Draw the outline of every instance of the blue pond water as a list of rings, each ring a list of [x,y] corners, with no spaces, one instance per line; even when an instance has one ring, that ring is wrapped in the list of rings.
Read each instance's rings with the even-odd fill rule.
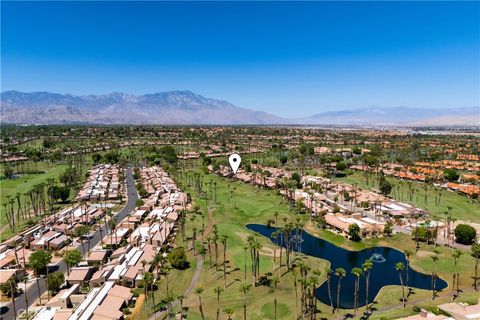
[[[351,251],[338,247],[331,243],[311,235],[303,230],[303,232],[300,246],[292,246],[293,250],[308,255],[331,261],[331,269],[334,270],[339,267],[344,268],[348,274],[342,279],[341,287],[339,308],[353,308],[354,300],[354,284],[355,278],[350,271],[355,267],[360,267],[366,260],[370,258],[374,261],[372,269],[370,273],[369,296],[369,304],[373,301],[375,297],[382,287],[388,285],[400,285],[400,281],[398,273],[395,269],[395,263],[402,262],[406,265],[406,261],[403,253],[395,249],[387,247],[377,247],[366,249],[359,251]],[[416,288],[431,290],[431,276],[416,271],[411,268],[409,270],[409,286]],[[246,227],[251,230],[269,238],[273,243],[280,244],[280,239],[275,240],[270,235],[275,232],[276,228],[258,224],[248,224]],[[319,300],[325,304],[330,305],[327,282],[326,281],[316,290],[316,295]],[[364,306],[366,301],[365,286],[365,277],[362,276],[360,281],[359,298],[359,305]],[[331,276],[331,286],[333,305],[336,307],[337,277]],[[438,290],[443,289],[448,285],[444,280],[437,278],[435,288]],[[394,300],[400,300],[401,297],[390,297]],[[406,278],[404,270],[403,279],[405,285]],[[284,241],[281,245],[285,247]]]

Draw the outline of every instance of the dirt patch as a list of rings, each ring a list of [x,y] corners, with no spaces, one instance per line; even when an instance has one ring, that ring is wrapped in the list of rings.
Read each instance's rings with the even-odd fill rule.
[[[139,316],[142,306],[144,302],[145,297],[142,293],[138,298],[136,302],[135,306],[132,310],[132,312],[129,316],[130,319],[137,319]]]
[[[416,257],[421,258],[429,257],[434,256],[434,253],[429,251],[423,251],[421,250],[416,253]]]
[[[280,254],[280,249],[275,249],[267,247],[262,247],[260,254],[264,255],[265,256],[269,256],[273,257],[274,255],[275,250],[276,252],[276,257],[278,258]]]
[[[249,235],[247,232],[236,232],[235,235],[239,238],[246,243]]]

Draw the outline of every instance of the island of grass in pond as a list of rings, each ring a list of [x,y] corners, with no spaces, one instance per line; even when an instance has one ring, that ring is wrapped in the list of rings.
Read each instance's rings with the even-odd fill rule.
[[[389,285],[400,285],[399,273],[394,266],[400,261],[406,266],[407,262],[403,253],[395,249],[387,247],[378,247],[370,248],[359,251],[350,251],[336,246],[329,242],[311,235],[304,231],[299,232],[293,231],[292,241],[291,250],[330,261],[332,270],[343,267],[347,274],[341,281],[340,308],[351,309],[354,305],[354,295],[355,277],[350,271],[355,267],[360,267],[368,259],[372,259],[373,267],[370,272],[368,303],[372,302],[382,287]],[[432,290],[432,276],[421,273],[409,268],[408,275],[408,286],[415,288]],[[316,296],[324,304],[336,306],[336,299],[338,278],[332,275],[331,284],[332,302],[330,302],[328,291],[328,285],[326,281],[316,290]],[[268,238],[276,244],[286,247],[284,239],[274,239],[271,234],[278,229],[259,224],[247,224],[247,228]],[[358,299],[360,307],[366,305],[365,275],[360,278],[360,286]],[[443,280],[437,277],[435,286],[436,290],[444,289],[448,284]],[[403,280],[406,287],[406,274],[403,270]],[[400,299],[400,297],[392,297],[392,299]]]

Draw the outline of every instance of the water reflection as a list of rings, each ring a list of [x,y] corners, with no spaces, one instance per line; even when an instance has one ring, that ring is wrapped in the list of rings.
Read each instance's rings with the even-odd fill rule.
[[[371,258],[375,262],[370,274],[369,295],[368,303],[371,303],[382,287],[386,285],[400,285],[398,273],[395,269],[395,264],[399,262],[407,263],[403,253],[395,249],[387,247],[378,247],[370,248],[359,251],[351,251],[338,247],[331,243],[322,239],[315,237],[304,231],[298,232],[293,231],[294,235],[290,238],[292,250],[331,261],[331,270],[338,268],[344,268],[347,273],[346,277],[342,279],[341,286],[340,301],[339,306],[342,308],[353,308],[353,298],[355,276],[350,273],[351,269],[355,267],[360,267],[367,259]],[[431,290],[431,276],[416,271],[410,268],[408,276],[409,280],[409,286],[417,288]],[[272,238],[272,233],[276,231],[276,228],[258,224],[248,224],[247,228],[269,238],[276,244],[280,244],[285,247],[285,240],[280,236],[275,239]],[[330,304],[328,293],[327,283],[325,282],[317,289],[316,294],[317,298],[322,302],[328,305]],[[365,278],[363,276],[360,282],[359,297],[358,299],[360,307],[366,305]],[[436,282],[436,290],[444,289],[448,284],[439,277]],[[337,278],[332,276],[331,286],[332,294],[336,297],[337,283]],[[334,307],[337,301],[333,301]]]

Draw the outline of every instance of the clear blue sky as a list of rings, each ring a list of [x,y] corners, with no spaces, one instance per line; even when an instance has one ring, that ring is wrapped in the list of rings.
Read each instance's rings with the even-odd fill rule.
[[[1,2],[1,45],[1,90],[42,91],[77,94],[104,93],[115,91],[140,94],[176,89],[193,91],[206,96],[228,100],[238,106],[275,113],[284,116],[303,116],[323,111],[378,106],[401,106],[439,108],[479,106],[480,68],[480,2],[474,2],[254,2],[171,2]]]

